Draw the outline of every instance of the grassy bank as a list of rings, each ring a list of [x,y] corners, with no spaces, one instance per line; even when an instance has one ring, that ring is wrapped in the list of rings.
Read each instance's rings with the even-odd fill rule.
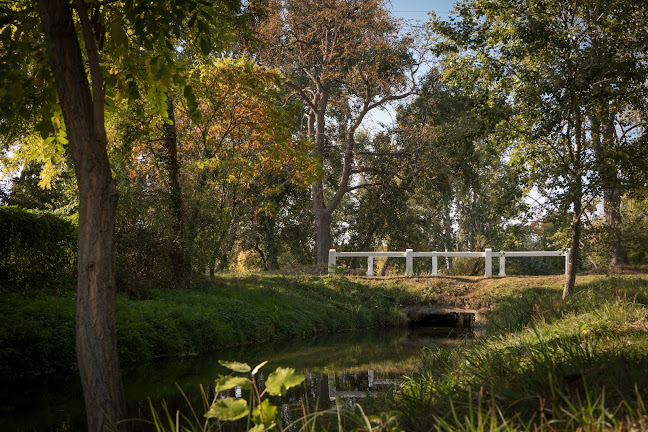
[[[345,278],[310,277],[267,275],[221,276],[188,290],[153,290],[145,298],[133,299],[119,294],[117,302],[117,324],[120,359],[125,363],[162,356],[181,355],[215,350],[223,347],[320,332],[334,332],[355,328],[402,325],[406,319],[399,304],[416,301],[414,294],[399,286],[372,286],[360,280],[353,281]],[[0,374],[8,377],[72,367],[75,362],[74,345],[75,323],[75,297],[73,293],[60,294],[3,292],[0,310]]]
[[[521,281],[509,280],[517,288],[494,293],[487,289],[482,291],[481,296],[499,298],[488,314],[491,322],[487,336],[471,345],[454,350],[432,349],[423,353],[421,373],[411,376],[398,392],[368,405],[375,412],[398,411],[401,424],[406,430],[547,430],[647,430],[648,418],[644,403],[648,401],[648,278],[644,276],[597,276],[581,278],[576,293],[564,303],[560,298],[560,289],[542,280],[523,289]],[[506,279],[491,282],[498,285]]]
[[[404,323],[403,307],[410,305],[447,306],[475,309],[487,320],[487,335],[452,349],[435,348],[423,351],[420,372],[409,377],[400,389],[381,398],[364,400],[364,412],[374,413],[393,426],[395,418],[405,430],[547,430],[648,430],[648,415],[644,404],[648,397],[648,275],[605,276],[601,275],[579,275],[575,295],[566,301],[560,300],[563,277],[453,278],[362,278],[262,275],[223,276],[189,290],[156,290],[139,299],[118,296],[118,334],[122,361],[131,362],[160,356],[188,354],[306,334],[376,326],[392,326]],[[6,376],[70,367],[74,362],[74,295],[24,294],[5,292],[0,307],[0,372]],[[346,429],[366,418],[347,411],[341,417],[349,419]],[[336,412],[333,419],[322,421],[321,426],[335,424]]]

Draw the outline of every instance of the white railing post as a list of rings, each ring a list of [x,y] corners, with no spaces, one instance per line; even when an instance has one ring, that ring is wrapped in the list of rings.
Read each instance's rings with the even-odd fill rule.
[[[571,248],[567,248],[565,251],[565,275],[567,275],[569,271],[569,265],[571,250]]]
[[[492,249],[490,248],[486,248],[485,251],[485,277],[487,278],[491,278],[492,276]]]
[[[502,252],[500,252],[499,272],[499,276],[506,276],[505,269],[505,254],[502,250]]]
[[[413,274],[413,250],[411,249],[406,249],[406,276],[411,277]]]
[[[438,276],[438,258],[436,255],[432,257],[432,275],[434,276]]]
[[[336,250],[334,249],[329,249],[328,266],[328,274],[330,275],[334,274],[334,268],[336,265]]]
[[[373,256],[369,256],[368,259],[368,264],[366,276],[372,276],[374,275],[373,270],[374,264],[374,260]]]

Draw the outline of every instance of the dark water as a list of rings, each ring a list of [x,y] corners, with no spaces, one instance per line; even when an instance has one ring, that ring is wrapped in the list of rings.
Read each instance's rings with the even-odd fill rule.
[[[457,344],[463,336],[449,336],[449,329],[403,328],[399,329],[376,329],[281,341],[273,341],[201,355],[169,358],[123,367],[123,379],[128,408],[128,419],[151,419],[150,399],[157,410],[162,410],[163,402],[173,414],[177,410],[189,414],[188,404],[178,388],[183,390],[201,418],[203,414],[201,384],[209,399],[213,394],[214,379],[229,372],[219,364],[218,360],[246,362],[253,367],[264,361],[269,361],[258,374],[258,381],[262,386],[266,377],[278,367],[291,367],[307,376],[304,385],[291,390],[285,398],[272,399],[288,416],[291,408],[305,409],[328,408],[337,400],[345,403],[397,385],[403,375],[416,371],[421,350],[424,346]],[[18,382],[0,383],[0,430],[13,431],[84,431],[85,425],[81,388],[76,371],[32,378]],[[153,430],[145,421],[129,422],[129,429],[136,431]]]

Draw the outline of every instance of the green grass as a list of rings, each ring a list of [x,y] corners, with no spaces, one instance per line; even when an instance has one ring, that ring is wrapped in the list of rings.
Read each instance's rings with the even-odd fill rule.
[[[143,299],[132,299],[125,295],[119,295],[117,301],[117,328],[120,359],[125,363],[162,356],[182,355],[210,351],[229,346],[255,343],[321,332],[334,332],[357,328],[403,325],[406,318],[399,305],[408,301],[412,294],[398,287],[379,287],[341,277],[290,277],[274,275],[228,275],[199,285],[190,290],[153,290]],[[0,373],[7,377],[36,373],[73,366],[75,361],[74,346],[75,299],[73,294],[56,295],[43,293],[29,294],[5,292],[0,307]]]
[[[394,419],[406,430],[455,430],[459,431],[510,430],[552,431],[557,430],[645,430],[648,426],[648,414],[644,404],[648,397],[648,277],[644,275],[606,276],[579,276],[575,294],[565,302],[561,300],[562,277],[516,277],[487,280],[479,278],[393,278],[381,279],[264,275],[223,276],[189,290],[155,290],[141,300],[118,295],[117,313],[120,356],[125,363],[160,356],[189,354],[242,344],[261,344],[294,336],[376,326],[390,326],[404,324],[403,306],[415,304],[442,305],[476,308],[488,319],[487,335],[453,349],[435,348],[422,352],[419,372],[411,375],[399,390],[376,399],[365,399],[363,415],[349,411],[332,413],[349,419],[346,425],[365,422],[375,413],[376,430],[396,430]],[[69,367],[74,363],[74,295],[26,294],[5,292],[0,307],[0,372],[5,376]],[[317,426],[325,429],[326,420]]]
[[[401,424],[408,430],[590,430],[627,430],[637,425],[639,431],[648,424],[644,402],[648,400],[648,281],[645,276],[588,277],[572,297],[563,303],[558,288],[544,287],[512,290],[499,301],[489,314],[492,326],[488,336],[469,346],[451,351],[436,348],[423,353],[421,373],[413,375],[397,393],[372,403],[374,411],[395,410],[401,412]]]

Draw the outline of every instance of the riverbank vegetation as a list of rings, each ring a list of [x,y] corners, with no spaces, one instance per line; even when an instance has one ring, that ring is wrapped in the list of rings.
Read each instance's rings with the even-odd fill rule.
[[[228,275],[196,286],[190,290],[155,289],[136,299],[121,293],[117,299],[117,328],[121,361],[125,364],[161,356],[184,355],[213,351],[220,348],[312,334],[371,327],[405,325],[406,317],[399,305],[415,302],[415,294],[399,286],[373,286],[369,283],[336,277],[249,275]],[[0,372],[7,377],[73,367],[75,363],[74,342],[75,294],[69,291],[61,294],[38,292],[17,293],[5,292],[0,307]]]
[[[491,321],[487,336],[466,347],[451,350],[431,348],[423,353],[421,372],[412,375],[398,391],[376,403],[377,411],[394,410],[401,413],[400,423],[407,430],[631,430],[643,430],[648,424],[648,413],[644,404],[648,399],[648,379],[644,366],[648,360],[648,279],[644,276],[596,277],[579,285],[573,297],[566,301],[561,301],[559,290],[531,297],[522,293],[516,293],[496,305],[490,313]]]
[[[382,396],[363,399],[353,407],[303,413],[288,430],[302,430],[411,431],[571,431],[644,430],[648,425],[648,413],[644,404],[648,397],[648,377],[643,370],[648,358],[648,279],[645,275],[588,276],[578,283],[573,297],[565,301],[561,299],[562,285],[543,278],[503,279],[496,284],[478,283],[472,285],[495,302],[486,313],[490,322],[484,335],[450,347],[434,346],[422,350],[418,371],[408,375],[402,384]],[[208,431],[223,425],[214,421],[206,423]]]
[[[571,250],[563,284],[563,300],[574,293],[577,272],[640,268],[648,263],[648,94],[647,90],[648,5],[634,0],[567,2],[556,0],[459,0],[447,20],[431,14],[425,30],[396,18],[389,0],[251,0],[120,2],[68,0],[17,0],[0,6],[0,271],[0,293],[5,314],[2,343],[11,343],[2,353],[11,374],[56,368],[78,361],[91,431],[123,418],[124,404],[118,354],[126,361],[310,331],[396,323],[395,298],[362,305],[364,287],[347,289],[345,279],[313,279],[333,290],[328,300],[341,319],[335,322],[324,305],[311,314],[309,299],[299,288],[282,293],[279,285],[262,294],[241,278],[239,291],[220,286],[223,272],[288,271],[304,266],[321,275],[329,250],[398,251]],[[469,277],[462,282],[443,280],[404,289],[419,300],[435,302],[442,287],[454,292],[453,305],[499,306],[507,298],[462,294],[472,283]],[[509,260],[508,274],[558,275],[566,268],[557,260]],[[440,263],[442,276],[483,275],[483,259],[449,259]],[[400,275],[402,259],[377,260],[377,275]],[[523,295],[529,305],[554,295],[552,285]],[[367,122],[373,113],[394,109],[391,125]],[[515,330],[503,316],[491,314],[491,326]],[[357,272],[364,262],[347,260],[336,270]],[[209,313],[222,303],[228,322],[223,325]],[[516,312],[527,321],[537,311],[523,307]],[[414,271],[421,276],[430,269],[421,259]],[[294,315],[294,328],[278,320]]]

